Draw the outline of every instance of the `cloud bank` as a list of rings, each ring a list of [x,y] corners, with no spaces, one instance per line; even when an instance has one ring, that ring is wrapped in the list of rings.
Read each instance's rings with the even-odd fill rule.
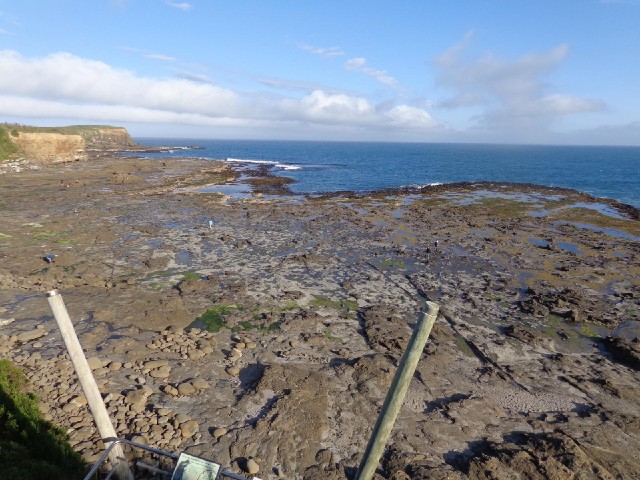
[[[274,129],[281,126],[312,129],[317,126],[354,129],[363,128],[423,134],[442,128],[427,111],[407,105],[376,105],[363,96],[313,89],[296,98],[256,92],[241,92],[215,85],[203,77],[184,76],[180,78],[152,78],[140,76],[129,70],[115,68],[103,62],[83,58],[64,52],[52,54],[42,58],[26,58],[14,51],[4,50],[0,52],[0,115],[11,117],[70,119],[89,122],[166,124],[177,123],[185,125],[204,126],[264,127]]]
[[[532,127],[545,128],[561,117],[579,113],[601,111],[605,109],[605,105],[602,101],[582,98],[565,93],[551,93],[552,86],[543,79],[562,65],[569,53],[569,45],[560,45],[546,52],[526,55],[512,60],[504,59],[490,53],[476,58],[465,58],[466,48],[474,33],[470,32],[458,43],[439,56],[436,61],[437,81],[440,86],[452,91],[453,95],[439,102],[438,106],[445,109],[474,108],[478,111],[475,119],[481,127],[519,129]]]

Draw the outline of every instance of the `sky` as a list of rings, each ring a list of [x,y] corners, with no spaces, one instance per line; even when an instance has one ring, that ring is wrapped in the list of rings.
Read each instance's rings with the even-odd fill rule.
[[[126,127],[134,137],[241,139],[515,143],[538,144],[640,145],[640,0],[359,0],[324,1],[282,0],[0,0],[0,122],[45,126],[104,124]]]

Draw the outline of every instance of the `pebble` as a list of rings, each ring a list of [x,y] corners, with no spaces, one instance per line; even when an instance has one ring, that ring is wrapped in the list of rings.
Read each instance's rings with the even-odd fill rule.
[[[218,427],[213,430],[213,436],[217,439],[227,434],[228,433],[228,429],[223,427]]]
[[[164,392],[173,396],[178,396],[179,394],[178,390],[175,387],[168,385],[164,387]]]
[[[250,458],[251,459],[248,459],[245,466],[246,468],[246,472],[250,474],[250,475],[254,475],[258,473],[260,468],[258,464],[254,459]]]
[[[198,423],[194,420],[190,420],[180,425],[180,428],[182,432],[182,436],[186,438],[193,436],[194,434],[198,432],[199,428]]]
[[[164,366],[167,366],[169,364],[168,360],[151,360],[153,361],[148,361],[144,363],[144,368],[151,370],[154,370]]]
[[[145,402],[149,394],[144,388],[132,390],[127,393],[125,397],[125,403],[130,404],[141,404]]]
[[[177,421],[179,425],[191,420],[189,416],[185,414],[181,413],[180,413],[175,416],[175,420]]]
[[[236,366],[231,366],[226,369],[226,373],[231,376],[238,376],[240,372],[240,368]]]
[[[103,364],[100,358],[94,356],[87,359],[87,362],[92,371],[103,368]]]
[[[193,387],[198,390],[203,390],[209,388],[209,386],[208,382],[203,379],[197,379],[192,382]]]
[[[171,367],[167,365],[164,365],[150,372],[149,375],[154,378],[166,378],[170,375]]]
[[[121,369],[123,365],[122,364],[121,362],[111,362],[109,365],[109,369],[112,371],[117,371]]]
[[[180,396],[187,396],[192,394],[196,392],[196,390],[191,383],[186,382],[179,385],[178,385],[177,389]]]

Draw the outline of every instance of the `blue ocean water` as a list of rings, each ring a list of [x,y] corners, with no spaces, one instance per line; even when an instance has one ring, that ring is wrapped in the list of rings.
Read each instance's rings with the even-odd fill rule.
[[[345,142],[214,140],[142,138],[136,140],[139,144],[150,146],[201,147],[196,150],[177,149],[167,152],[144,154],[153,157],[199,157],[243,163],[265,163],[271,165],[272,173],[293,178],[295,182],[289,188],[296,193],[313,193],[349,190],[368,191],[394,187],[440,183],[486,181],[539,184],[547,186],[571,188],[599,197],[611,198],[640,208],[640,147],[511,145]]]

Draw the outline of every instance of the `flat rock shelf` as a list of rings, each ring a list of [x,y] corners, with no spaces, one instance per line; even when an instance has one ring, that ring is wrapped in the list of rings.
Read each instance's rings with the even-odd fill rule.
[[[570,191],[507,184],[447,185],[416,191],[393,191],[308,197],[291,195],[264,171],[234,171],[226,164],[190,158],[155,160],[100,155],[90,160],[0,173],[0,354],[24,370],[46,416],[69,430],[71,442],[89,463],[99,457],[101,443],[46,301],[46,292],[57,289],[64,299],[118,434],[166,450],[187,452],[266,479],[344,479],[354,475],[390,383],[420,311],[427,300],[439,303],[440,312],[383,456],[379,471],[384,478],[478,479],[501,478],[640,478],[640,283],[640,224],[637,210]],[[248,187],[241,196],[227,195],[214,187],[240,178]]]

